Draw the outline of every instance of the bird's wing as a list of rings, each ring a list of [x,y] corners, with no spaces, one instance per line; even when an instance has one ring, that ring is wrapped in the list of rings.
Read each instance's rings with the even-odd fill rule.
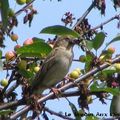
[[[56,60],[56,56],[58,49],[54,49],[48,56],[45,60],[39,72],[36,74],[35,79],[34,79],[32,84],[33,88],[37,88],[37,86],[42,86],[45,75],[47,74],[52,67],[55,67],[53,66],[57,63]]]

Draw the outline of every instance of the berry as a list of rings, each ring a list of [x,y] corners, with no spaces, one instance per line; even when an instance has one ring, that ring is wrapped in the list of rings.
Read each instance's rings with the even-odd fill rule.
[[[53,44],[49,44],[49,45],[52,49],[54,46]]]
[[[33,44],[33,39],[31,38],[29,38],[25,40],[23,44],[24,45],[28,45]]]
[[[21,70],[25,70],[27,66],[27,62],[25,60],[21,60],[18,64],[18,68]]]
[[[76,79],[80,76],[79,75],[78,71],[75,70],[73,71],[69,74],[70,78]]]
[[[100,61],[103,61],[104,60],[106,56],[105,55],[101,55],[99,58]]]
[[[117,71],[120,71],[120,63],[115,63],[114,66]]]
[[[34,68],[34,72],[36,73],[41,69],[39,68],[41,67],[37,66],[35,67]]]
[[[16,45],[14,48],[15,51],[22,46],[19,45]]]
[[[6,87],[8,84],[8,80],[5,78],[0,81],[2,82],[0,82],[3,87]]]
[[[32,70],[28,69],[26,70],[29,72]]]
[[[16,2],[20,5],[22,5],[26,3],[26,0],[16,0]]]
[[[12,41],[17,41],[18,39],[18,35],[17,34],[13,34],[10,36]]]
[[[115,48],[111,47],[110,47],[106,50],[111,54],[113,54],[115,52]]]
[[[16,56],[15,52],[11,51],[10,51],[6,53],[5,56],[5,57],[7,61],[9,60],[13,61],[11,60],[15,60]]]
[[[76,68],[75,71],[77,71],[80,76],[81,72],[80,68]]]

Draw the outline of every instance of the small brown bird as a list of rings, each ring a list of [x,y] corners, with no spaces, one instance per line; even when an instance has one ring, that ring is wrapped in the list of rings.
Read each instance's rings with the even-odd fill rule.
[[[47,57],[44,62],[42,66],[40,71],[36,74],[35,78],[32,84],[32,90],[33,94],[41,94],[45,89],[50,88],[54,86],[63,79],[68,72],[72,62],[73,56],[73,49],[74,43],[75,45],[74,39],[70,38],[72,37],[65,36],[67,37],[63,36],[65,37],[59,37],[55,44],[53,49]]]

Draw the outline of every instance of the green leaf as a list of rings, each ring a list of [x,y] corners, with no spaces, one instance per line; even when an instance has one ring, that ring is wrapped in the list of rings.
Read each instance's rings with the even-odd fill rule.
[[[100,84],[100,85],[96,82],[95,82],[91,85],[90,90],[92,92],[104,92],[111,93],[113,95],[118,95],[120,92],[119,88],[112,88],[108,87],[104,84],[105,85]]]
[[[39,57],[43,58],[47,56],[52,49],[47,43],[39,41],[36,42],[30,45],[24,46],[18,49],[17,50],[17,54],[20,54],[22,58],[23,57]]]
[[[93,47],[96,51],[97,50],[100,48],[104,41],[106,35],[104,34],[106,33],[101,32],[100,33],[99,32],[93,40]]]
[[[102,71],[103,75],[114,75],[112,74],[116,73],[116,69],[106,69]]]
[[[93,41],[87,40],[86,41],[86,46],[90,51],[93,47]]]
[[[35,42],[33,43],[36,43],[39,42],[37,43],[41,42],[45,42],[45,40],[40,38],[34,37],[31,39]]]
[[[19,73],[26,78],[32,78],[34,74],[33,72],[25,70],[19,70]]]
[[[117,35],[117,36],[110,41],[110,42],[106,44],[106,47],[111,44],[111,43],[116,42],[120,40],[120,33],[118,34]]]
[[[0,60],[2,57],[2,51],[0,49]]]
[[[86,55],[85,62],[86,60],[85,65],[85,70],[86,72],[90,70],[92,68],[91,63],[93,62],[95,55],[91,52],[86,52]]]
[[[81,114],[80,116],[79,112],[74,104],[69,101],[69,106],[70,106],[73,113],[76,119],[77,120],[81,120]]]
[[[107,87],[109,88],[105,88],[104,91],[105,91],[112,94],[112,95],[116,95],[120,94],[120,92],[119,88],[113,88]]]
[[[40,33],[51,34],[64,36],[68,35],[75,38],[80,37],[80,35],[76,32],[75,31],[68,28],[64,26],[58,25],[54,25],[56,26],[50,26],[43,29],[42,29]]]
[[[12,110],[1,110],[0,113],[0,115],[7,115],[11,113],[12,112],[14,111]]]
[[[8,16],[9,8],[9,4],[8,0],[2,0],[0,1],[1,3],[1,13],[3,26],[3,29],[6,29],[8,22]]]

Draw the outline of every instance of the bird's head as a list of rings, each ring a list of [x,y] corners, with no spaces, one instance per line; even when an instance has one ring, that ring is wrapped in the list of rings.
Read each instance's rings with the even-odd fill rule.
[[[54,47],[55,48],[56,47],[60,47],[61,46],[62,47],[69,48],[73,47],[76,43],[76,42],[75,38],[73,38],[69,36],[61,36],[63,37],[58,37],[58,39],[55,44]]]

